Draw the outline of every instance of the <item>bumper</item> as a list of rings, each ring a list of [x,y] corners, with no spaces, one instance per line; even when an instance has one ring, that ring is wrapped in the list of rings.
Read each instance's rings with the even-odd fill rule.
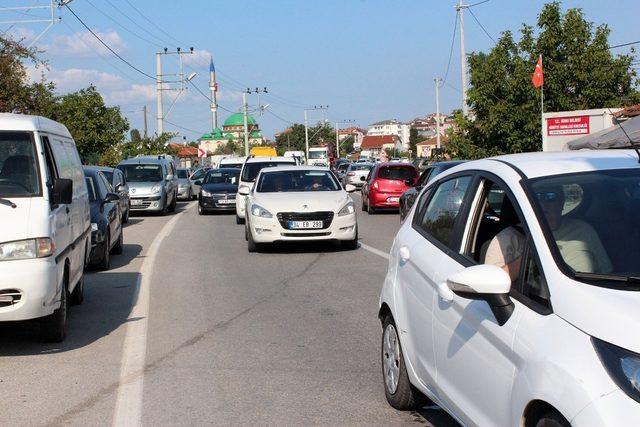
[[[584,409],[572,420],[570,420],[572,426],[579,427],[613,426],[632,425],[640,425],[640,404],[629,397],[619,389],[611,393],[597,399]]]
[[[245,214],[245,206],[246,196],[243,196],[239,194],[236,197],[236,215],[240,218],[244,219],[246,215]]]
[[[10,305],[0,305],[0,321],[17,321],[33,319],[49,315],[58,307],[59,301],[57,297],[58,273],[58,267],[53,257],[48,258],[0,262],[0,291],[7,290],[17,290],[20,294],[20,300]]]
[[[347,185],[348,184],[353,185],[357,187],[362,187],[364,183],[364,181],[362,181],[361,182],[360,177],[355,176],[357,177],[347,177],[345,181]]]
[[[399,208],[399,200],[402,193],[392,193],[374,192],[370,192],[369,196],[370,200],[371,206],[375,208]]]
[[[249,220],[249,228],[255,242],[260,243],[269,243],[281,241],[310,241],[333,240],[353,240],[356,236],[357,226],[356,213],[340,217],[336,215],[333,219],[330,226],[326,229],[304,230],[291,230],[283,228],[276,217],[270,218],[264,218],[252,216]]]
[[[209,210],[217,210],[232,211],[236,209],[236,204],[235,199],[219,199],[212,197],[207,197],[199,196],[199,204],[202,209]],[[225,203],[225,201],[233,202],[231,203]]]
[[[188,199],[190,195],[190,189],[189,187],[185,187],[185,188],[180,187],[178,190],[178,198],[181,199]]]
[[[150,196],[152,197],[147,197],[131,198],[131,204],[130,209],[132,212],[143,211],[155,212],[159,212],[163,210],[166,198],[161,196]]]

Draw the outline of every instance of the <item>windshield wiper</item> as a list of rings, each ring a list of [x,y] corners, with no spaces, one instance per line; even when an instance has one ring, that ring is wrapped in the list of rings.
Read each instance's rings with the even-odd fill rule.
[[[4,198],[0,198],[0,204],[7,205],[5,206],[10,206],[10,207],[15,209],[17,206],[16,204],[9,200]]]
[[[640,283],[640,277],[634,276],[630,276],[611,274],[588,273],[586,272],[576,272],[572,275],[576,278],[590,280],[606,280],[623,282],[630,283]]]

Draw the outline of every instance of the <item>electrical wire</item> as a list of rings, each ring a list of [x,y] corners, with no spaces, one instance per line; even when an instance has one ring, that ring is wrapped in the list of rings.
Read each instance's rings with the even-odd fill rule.
[[[205,133],[206,132],[199,131],[184,127],[185,126],[178,125],[166,119],[163,119],[165,123],[167,123],[177,128],[200,135]]]
[[[189,79],[189,83],[196,89],[196,91],[210,103],[212,102],[211,98],[207,95],[197,86],[191,81]],[[216,105],[221,109],[232,114],[236,113],[236,111],[233,111],[219,104]]]
[[[158,37],[142,26],[140,25],[109,0],[105,0],[107,3],[121,15],[140,29],[150,36],[157,40],[161,43],[164,43],[164,40]]]
[[[446,71],[444,75],[443,82],[442,84],[445,84],[447,80],[450,69],[450,67],[452,59],[454,46],[457,32],[457,28],[458,22],[459,12],[456,12],[456,13],[452,38],[450,49],[449,56],[447,63]]]
[[[628,46],[640,43],[640,40],[636,41],[634,41],[620,44],[612,46],[609,46],[608,49],[613,49]]]
[[[154,21],[150,19],[146,16],[135,6],[129,0],[125,0],[126,3],[133,9],[143,18],[152,25],[164,34],[173,40],[178,43],[186,46],[188,44],[186,44],[175,38],[168,33],[161,27],[154,22]]]
[[[495,44],[497,44],[496,40],[492,37],[476,16],[471,9],[468,9],[468,10],[472,17],[475,21],[480,27],[490,40]]]
[[[291,125],[295,124],[295,123],[280,116],[271,110],[269,109],[265,109],[266,112],[272,115],[282,121]]]

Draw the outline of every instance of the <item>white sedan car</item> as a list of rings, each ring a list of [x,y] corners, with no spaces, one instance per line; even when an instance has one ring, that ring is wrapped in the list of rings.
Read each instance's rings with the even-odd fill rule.
[[[389,269],[381,292],[379,316],[383,325],[381,352],[384,386],[388,402],[397,409],[416,408],[431,399],[464,425],[493,426],[640,426],[640,167],[637,154],[630,150],[518,154],[464,163],[439,175],[422,191],[397,235],[390,254]]]
[[[322,167],[281,166],[263,169],[257,177],[255,186],[250,190],[246,187],[240,187],[239,193],[246,196],[246,216],[245,235],[248,242],[248,251],[253,252],[259,250],[262,245],[279,241],[306,241],[329,240],[339,241],[348,248],[357,249],[358,231],[354,202],[347,193],[355,191],[355,187],[348,185],[344,190],[331,172]]]

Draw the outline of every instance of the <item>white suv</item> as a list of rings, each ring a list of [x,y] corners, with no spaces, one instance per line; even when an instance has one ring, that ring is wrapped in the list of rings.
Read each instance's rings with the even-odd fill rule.
[[[379,316],[383,324],[381,353],[387,402],[401,410],[423,405],[426,395],[464,425],[499,426],[601,426],[640,425],[640,220],[640,168],[637,155],[631,150],[518,154],[464,163],[437,176],[421,193],[397,235],[390,254],[389,269],[381,292]]]
[[[246,197],[240,193],[240,190],[244,188],[251,190],[258,175],[261,169],[267,167],[271,167],[289,165],[296,165],[296,159],[292,157],[249,157],[246,160],[241,169],[240,178],[238,189],[238,193],[236,196],[236,224],[243,224],[245,220],[245,201]]]

